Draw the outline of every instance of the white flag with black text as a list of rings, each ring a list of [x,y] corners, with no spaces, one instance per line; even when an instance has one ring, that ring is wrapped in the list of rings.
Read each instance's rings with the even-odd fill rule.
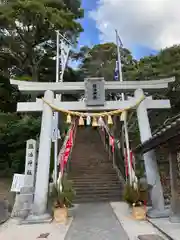
[[[61,72],[62,70],[61,74],[63,75],[65,70],[69,55],[70,49],[70,45],[63,40],[61,40]]]
[[[52,142],[54,142],[58,139],[61,139],[60,132],[60,131],[57,126],[57,121],[55,113],[53,116],[52,127]]]

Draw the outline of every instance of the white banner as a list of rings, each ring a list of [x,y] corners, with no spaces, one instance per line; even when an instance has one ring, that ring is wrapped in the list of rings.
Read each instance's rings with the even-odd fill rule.
[[[58,139],[61,139],[60,130],[58,128],[54,128],[52,132],[52,142],[55,142],[57,138]]]
[[[63,40],[61,40],[61,75],[63,75],[65,70],[69,55],[70,49],[70,45],[68,44]]]
[[[55,142],[57,138],[58,139],[61,139],[60,132],[57,126],[57,121],[55,112],[53,116],[52,127],[52,142]]]

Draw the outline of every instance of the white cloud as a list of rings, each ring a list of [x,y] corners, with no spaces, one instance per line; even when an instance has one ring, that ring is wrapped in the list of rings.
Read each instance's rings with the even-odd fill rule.
[[[100,31],[100,38],[101,42],[108,41],[115,41],[115,34],[114,29],[117,28],[120,35],[125,46],[132,47],[136,45],[143,45],[157,50],[163,48],[171,46],[175,44],[180,44],[180,0],[99,0],[97,9],[90,12],[90,15],[96,22],[97,27]]]

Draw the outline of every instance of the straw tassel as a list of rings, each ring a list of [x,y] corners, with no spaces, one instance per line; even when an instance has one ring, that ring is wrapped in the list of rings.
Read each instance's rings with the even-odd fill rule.
[[[94,116],[92,124],[93,127],[97,127],[98,125],[97,120]]]
[[[112,125],[113,123],[111,115],[108,115],[108,125]]]
[[[70,124],[71,122],[71,115],[69,114],[68,113],[66,123]]]
[[[79,126],[83,126],[84,124],[84,120],[82,116],[80,116],[79,121]]]
[[[101,126],[99,127],[103,126],[103,120],[101,116],[100,116],[98,120],[98,126]]]

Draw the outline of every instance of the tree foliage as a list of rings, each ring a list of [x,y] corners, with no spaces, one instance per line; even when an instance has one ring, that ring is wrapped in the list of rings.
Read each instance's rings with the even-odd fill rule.
[[[9,79],[6,77],[2,75],[0,75],[0,107],[1,111],[6,112],[11,112],[16,111],[16,104],[20,99],[20,92],[18,90],[16,86],[11,85]]]
[[[112,81],[114,78],[114,70],[116,65],[117,57],[117,48],[115,44],[113,43],[104,43],[106,44],[101,44],[93,46],[91,49],[87,47],[86,46],[81,48],[80,52],[78,54],[74,54],[74,58],[76,59],[80,59],[81,61],[80,69],[84,76],[85,77],[103,77],[108,81]],[[132,80],[133,76],[136,71],[136,61],[132,56],[131,52],[127,49],[125,48],[121,48],[122,68],[122,69],[124,73],[124,79]]]
[[[38,138],[40,131],[40,114],[27,115],[15,113],[17,101],[24,101],[31,100],[31,96],[23,96],[16,87],[10,84],[10,77],[17,79],[30,81],[55,81],[55,71],[56,63],[54,58],[56,55],[56,30],[70,39],[74,46],[77,42],[77,38],[82,30],[81,24],[77,20],[83,17],[83,11],[80,0],[9,0],[2,0],[0,6],[0,94],[0,124],[1,128],[0,135],[0,175],[17,172],[23,172],[24,168],[25,154],[25,149],[26,141],[31,138],[35,139]],[[70,67],[65,74],[65,81],[77,81],[78,75]]]
[[[7,68],[11,69],[11,74],[18,71],[20,76],[26,74],[31,76],[33,81],[37,81],[38,79],[39,67],[43,59],[51,52],[55,49],[55,30],[59,30],[62,34],[66,34],[74,43],[78,35],[82,30],[80,23],[78,23],[77,19],[83,17],[83,10],[81,9],[79,0],[71,1],[43,0],[11,0],[7,1],[2,1],[0,8],[0,32],[1,36],[0,43],[0,61],[5,63],[6,59],[9,59]],[[7,72],[7,69],[2,69],[2,70]]]
[[[0,112],[0,120],[1,118],[0,125],[1,129],[0,134],[0,176],[5,176],[10,175],[14,173],[23,173],[24,169],[25,156],[26,146],[26,141],[31,138],[36,139],[36,138],[39,134],[40,128],[40,117],[36,118],[35,118],[31,116],[21,116],[17,114],[13,113],[4,113]]]

